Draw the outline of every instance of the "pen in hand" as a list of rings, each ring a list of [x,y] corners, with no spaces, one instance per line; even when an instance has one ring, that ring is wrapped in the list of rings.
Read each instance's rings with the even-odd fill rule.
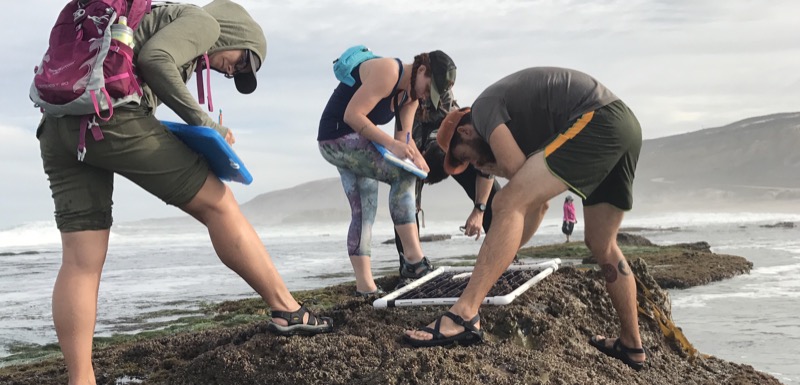
[[[232,133],[232,132],[229,128],[224,138],[226,142],[230,145],[233,145],[235,142],[235,138]],[[218,124],[223,127],[223,116],[222,109],[220,109],[219,112],[218,120]]]
[[[406,140],[406,141],[407,146],[410,142],[410,133],[411,132],[407,133]],[[414,159],[412,158],[414,157],[410,158],[408,159]]]

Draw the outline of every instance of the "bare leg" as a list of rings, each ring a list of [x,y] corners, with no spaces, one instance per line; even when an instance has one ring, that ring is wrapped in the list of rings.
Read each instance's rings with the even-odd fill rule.
[[[95,377],[91,361],[93,336],[96,318],[99,283],[108,247],[109,230],[61,233],[63,254],[61,267],[53,290],[52,309],[55,328],[68,371],[70,385],[95,385]]]
[[[401,241],[405,260],[410,263],[416,263],[423,259],[424,255],[420,244],[419,235],[419,230],[416,220],[417,209],[416,202],[416,178],[403,178],[392,181],[389,196],[389,208],[393,222],[395,225],[395,230]]]
[[[510,265],[527,232],[534,234],[547,208],[546,201],[566,190],[566,185],[550,173],[546,166],[543,153],[538,153],[528,159],[522,167],[506,186],[497,193],[493,202],[493,216],[492,230],[487,234],[479,253],[473,273],[464,292],[457,302],[449,310],[467,320],[476,315],[483,299],[500,276]],[[442,317],[440,332],[447,337],[463,332],[463,327],[455,325],[449,318]],[[405,333],[414,339],[425,340],[431,339],[432,335],[423,331],[409,330]]]
[[[534,205],[530,206],[528,211],[529,215],[525,218],[531,218],[531,221],[526,221],[523,229],[522,238],[518,249],[522,247],[529,242],[532,237],[537,230],[541,223],[550,205],[546,202],[538,206]]]
[[[401,240],[404,250],[404,255],[407,262],[412,263],[418,263],[424,256],[419,239],[418,228],[414,222],[401,225],[396,225],[395,228]]]
[[[518,248],[518,250],[524,246],[531,238],[540,225],[550,205],[546,203],[538,207],[534,206],[530,207],[530,217],[534,219],[526,222],[523,230],[522,239]],[[515,254],[514,258],[512,259],[512,263],[517,264],[521,263],[519,260],[519,254]]]
[[[635,280],[624,256],[618,246],[615,238],[623,218],[623,211],[609,204],[602,203],[596,205],[584,207],[586,245],[597,260],[605,276],[607,290],[621,322],[621,331],[620,338],[623,345],[630,348],[642,348],[639,331]],[[645,354],[630,354],[631,359],[638,361],[645,361]],[[607,346],[611,347],[616,339],[609,338],[605,340]]]
[[[214,175],[210,175],[201,189],[191,201],[180,208],[206,225],[214,248],[221,261],[228,267],[239,275],[257,292],[272,309],[291,312],[298,310],[300,306],[293,297],[275,268],[268,253],[258,235],[242,213],[230,189]],[[284,326],[288,323],[282,319],[276,318],[272,321]]]
[[[377,289],[371,270],[371,260],[369,256],[350,256],[350,260],[354,270],[356,279],[356,290],[360,292],[371,292]]]

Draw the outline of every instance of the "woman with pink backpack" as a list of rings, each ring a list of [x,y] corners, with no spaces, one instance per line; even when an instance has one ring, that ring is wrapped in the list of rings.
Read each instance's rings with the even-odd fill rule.
[[[190,125],[214,127],[231,144],[234,140],[230,129],[217,124],[202,109],[185,85],[195,70],[215,70],[234,80],[239,92],[249,94],[256,89],[256,73],[266,56],[266,39],[260,26],[241,6],[228,0],[216,0],[203,7],[186,4],[167,4],[154,6],[133,31],[132,63],[141,86],[141,102],[116,105],[112,116],[109,105],[91,118],[91,136],[85,138],[83,156],[78,160],[75,150],[86,131],[86,113],[74,115],[48,111],[47,106],[37,132],[45,172],[48,177],[55,206],[55,219],[62,238],[63,258],[53,292],[53,317],[58,338],[67,366],[70,384],[95,384],[92,362],[92,344],[100,279],[107,253],[112,222],[112,196],[115,173],[125,177],[168,204],[178,207],[206,226],[216,253],[225,265],[237,273],[259,294],[272,310],[272,318],[267,330],[280,335],[325,333],[333,330],[331,318],[315,316],[294,299],[276,270],[259,236],[243,215],[230,189],[211,172],[206,161],[187,147],[164,127],[154,115],[156,107],[163,103]],[[75,0],[66,7],[80,7],[75,11],[78,33],[95,33],[110,30],[108,24],[118,18],[111,0]],[[92,19],[80,18],[98,2],[106,4]]]

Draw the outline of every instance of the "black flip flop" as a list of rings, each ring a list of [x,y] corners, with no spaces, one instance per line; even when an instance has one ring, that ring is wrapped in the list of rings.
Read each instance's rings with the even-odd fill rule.
[[[425,327],[418,329],[431,334],[433,338],[429,340],[421,340],[415,339],[407,335],[403,335],[403,340],[407,343],[414,347],[422,347],[445,346],[453,344],[458,344],[462,346],[467,346],[483,342],[483,331],[474,326],[480,319],[480,314],[477,315],[469,321],[465,321],[462,317],[448,311],[438,318],[433,328]],[[445,316],[449,318],[455,323],[465,328],[464,331],[453,336],[447,337],[440,333],[441,320]]]
[[[618,337],[610,348],[605,345],[606,338],[602,338],[600,339],[595,336],[592,336],[589,341],[590,344],[608,356],[618,359],[634,370],[639,371],[643,369],[646,361],[635,361],[631,359],[630,354],[645,354],[649,357],[645,348],[630,348],[622,344],[620,339]]]

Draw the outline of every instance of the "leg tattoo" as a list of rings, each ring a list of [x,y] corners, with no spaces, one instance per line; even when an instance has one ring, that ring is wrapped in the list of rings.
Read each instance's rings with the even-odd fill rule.
[[[619,272],[624,276],[628,276],[631,272],[627,263],[624,259],[619,262],[618,267]]]
[[[602,264],[601,267],[602,272],[608,284],[615,282],[617,279],[617,271],[615,267],[611,264]]]

